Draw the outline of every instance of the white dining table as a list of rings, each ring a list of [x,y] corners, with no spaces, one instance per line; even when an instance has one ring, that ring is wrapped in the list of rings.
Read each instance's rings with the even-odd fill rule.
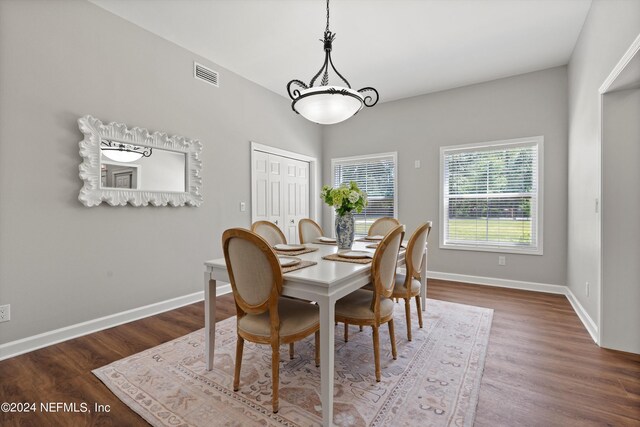
[[[316,251],[296,256],[303,260],[316,261],[316,265],[289,272],[284,274],[283,295],[314,301],[318,304],[320,313],[320,362],[321,386],[320,397],[322,405],[322,426],[331,426],[333,418],[334,363],[335,302],[339,299],[370,282],[371,263],[363,264],[326,260],[321,257],[338,252],[337,246],[331,245],[307,243],[305,246],[319,249]],[[213,366],[215,343],[215,315],[216,287],[230,282],[224,258],[205,261],[205,353],[207,370],[211,370]],[[426,310],[426,292],[427,248],[425,247],[420,275],[422,285],[420,293],[422,310]],[[373,253],[375,249],[365,247],[372,243],[356,241],[353,246],[352,250],[363,250]],[[398,265],[404,265],[404,251],[400,251]]]

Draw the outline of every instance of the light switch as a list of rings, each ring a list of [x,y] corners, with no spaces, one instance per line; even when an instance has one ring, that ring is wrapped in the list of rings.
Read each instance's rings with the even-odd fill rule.
[[[415,161],[414,165],[416,169],[421,167],[421,161],[419,160],[415,160]]]
[[[246,203],[244,202],[240,202],[240,210],[241,212],[245,212],[246,210]]]

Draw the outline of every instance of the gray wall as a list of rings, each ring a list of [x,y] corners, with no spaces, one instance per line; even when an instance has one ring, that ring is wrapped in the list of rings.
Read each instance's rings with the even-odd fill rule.
[[[203,260],[222,256],[220,244],[221,232],[228,227],[250,225],[250,209],[239,213],[239,201],[250,202],[250,140],[321,158],[321,128],[291,113],[289,101],[89,3],[76,1],[0,1],[0,8],[0,302],[11,304],[12,321],[0,325],[0,343],[203,290]],[[197,208],[84,207],[77,199],[82,183],[78,176],[78,143],[82,138],[75,121],[87,113],[100,119],[198,139],[203,143],[203,207]],[[221,72],[219,90],[192,78],[192,62],[196,60]]]
[[[568,238],[567,284],[593,320],[598,324],[600,243],[598,233],[600,219],[595,210],[595,200],[600,197],[600,173],[601,169],[599,147],[600,118],[598,108],[599,97],[598,90],[619,60],[640,32],[640,0],[594,0],[568,67],[569,81],[569,181]],[[586,281],[591,283],[590,296],[586,295]]]
[[[566,66],[382,104],[361,112],[349,121],[325,128],[324,139],[324,177],[330,177],[330,158],[391,151],[398,151],[399,219],[407,225],[409,232],[424,220],[434,220],[434,228],[429,238],[430,246],[429,271],[481,276],[559,285],[564,285],[566,280],[567,136],[567,77]],[[507,266],[499,266],[497,253],[439,249],[439,147],[444,146],[525,137],[544,135],[544,256],[506,254]],[[329,222],[330,209],[324,208],[325,227]],[[414,160],[421,160],[421,169],[414,169]]]
[[[602,346],[640,354],[640,312],[638,305],[640,298],[640,224],[637,217],[640,210],[640,192],[637,187],[640,182],[640,169],[637,164],[640,159],[640,88],[609,93],[604,97],[603,112],[603,185],[602,189],[603,251],[602,337]]]

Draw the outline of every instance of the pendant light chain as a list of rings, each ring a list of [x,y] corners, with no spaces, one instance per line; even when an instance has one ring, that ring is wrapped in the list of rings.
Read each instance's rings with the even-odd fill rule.
[[[326,13],[326,17],[327,21],[326,26],[325,33],[330,32],[329,25],[330,13],[329,4],[329,0],[327,0]]]

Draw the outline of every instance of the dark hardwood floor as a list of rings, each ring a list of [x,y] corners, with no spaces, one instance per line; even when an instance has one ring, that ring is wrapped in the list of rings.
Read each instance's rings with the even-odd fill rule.
[[[495,310],[476,418],[476,426],[588,426],[593,425],[640,426],[640,356],[602,349],[595,345],[564,296],[464,284],[429,279],[428,297],[436,299],[491,308]],[[42,413],[12,414],[0,413],[0,426],[22,425],[27,426],[127,426],[146,425],[145,421],[117,399],[90,371],[95,368],[202,328],[204,323],[203,302],[72,340],[0,362],[0,402],[47,402],[76,403],[81,411],[80,403],[110,405],[109,413]],[[218,298],[217,321],[236,314],[231,294]]]

